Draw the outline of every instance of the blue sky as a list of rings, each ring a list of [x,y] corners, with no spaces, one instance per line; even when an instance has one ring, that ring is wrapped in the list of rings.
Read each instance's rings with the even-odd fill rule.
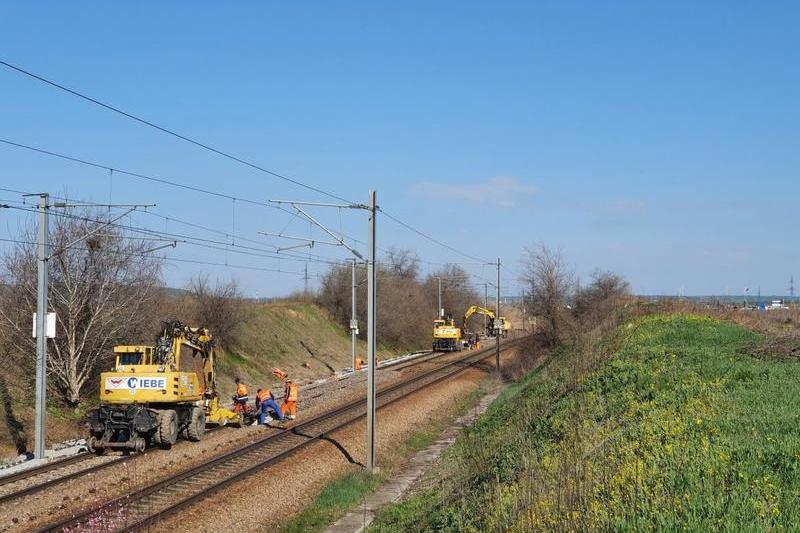
[[[785,293],[790,273],[800,274],[800,251],[793,245],[791,220],[800,190],[796,174],[800,162],[798,28],[800,8],[796,3],[644,2],[379,2],[155,3],[6,3],[0,7],[0,58],[267,167],[356,201],[366,201],[368,188],[377,188],[379,204],[392,214],[475,256],[502,261],[517,271],[522,248],[540,241],[560,247],[582,278],[596,267],[624,273],[638,293],[706,294],[760,287],[764,293]],[[324,198],[226,160],[5,69],[0,69],[0,137],[122,168],[259,200],[282,198],[320,200]],[[110,193],[113,202],[156,202],[158,212],[254,238],[259,230],[309,235],[309,226],[269,209],[232,205],[227,201],[116,176]],[[109,180],[106,172],[0,146],[0,187],[61,192],[88,200],[108,202]],[[443,262],[466,260],[384,219],[379,219],[379,245],[415,248],[430,269]],[[249,294],[284,294],[303,285],[298,276],[206,267],[214,276],[237,276]],[[296,270],[303,265],[180,246],[173,256]],[[319,210],[314,212],[333,227],[366,240],[366,218],[360,213]],[[168,282],[179,286],[198,269],[184,264],[167,268]],[[0,237],[13,235],[19,221],[8,211],[0,213]],[[134,222],[163,229],[164,223],[140,214]],[[476,276],[493,277],[491,267],[468,266]],[[315,253],[344,258],[342,250],[317,247]],[[516,275],[508,269],[508,292],[517,291]],[[312,263],[308,269],[319,274],[325,266]]]

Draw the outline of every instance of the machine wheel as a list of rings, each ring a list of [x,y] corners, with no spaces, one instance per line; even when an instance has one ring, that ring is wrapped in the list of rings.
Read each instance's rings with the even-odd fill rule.
[[[89,453],[95,454],[99,456],[105,454],[105,449],[102,447],[97,447],[97,443],[101,440],[94,436],[90,436],[90,437],[87,441],[87,449]]]
[[[177,413],[173,410],[164,410],[159,412],[159,426],[156,431],[156,441],[163,449],[168,449],[176,442],[178,435],[178,430]]]
[[[200,441],[205,431],[205,414],[202,408],[198,407],[192,407],[190,422],[187,429],[187,438],[191,441]]]
[[[141,453],[145,451],[146,445],[146,441],[144,438],[140,437],[136,437],[134,451],[137,453]]]

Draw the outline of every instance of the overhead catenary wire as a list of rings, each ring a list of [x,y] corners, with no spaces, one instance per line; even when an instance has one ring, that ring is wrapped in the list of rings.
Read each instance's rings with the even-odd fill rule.
[[[268,253],[278,253],[273,250],[267,250],[242,245],[183,234],[130,226],[119,224],[113,224],[112,226],[131,231],[142,232],[164,236],[168,236],[173,240],[177,239],[182,240],[187,239],[206,242],[228,246],[233,246]],[[142,213],[170,220],[230,237],[230,233],[215,229],[159,214],[151,210],[135,210],[136,213]],[[311,255],[313,261],[335,264],[343,263],[343,260],[316,255]],[[98,220],[55,212],[53,213],[58,216],[67,216],[90,222],[105,222]],[[271,246],[277,250],[275,246],[259,241],[239,236],[235,236],[241,241],[245,241],[261,245]],[[307,260],[306,256],[299,256],[292,254],[280,253],[281,258],[293,258],[290,260]],[[36,207],[18,209],[32,213],[37,213]],[[86,206],[101,205],[90,202],[84,202]],[[53,196],[53,198],[68,200],[70,199]],[[34,194],[13,190],[21,194]]]
[[[276,203],[262,202],[187,184],[181,183],[176,181],[126,170],[42,148],[12,141],[4,138],[0,138],[0,143],[88,166],[109,171],[128,176],[213,196],[247,203],[253,205],[276,209],[295,217],[302,219],[299,213],[291,211]],[[456,253],[481,265],[493,265],[493,262],[468,254],[416,228],[387,212],[383,208],[378,207],[379,211],[384,214],[387,218],[420,236],[444,248]],[[343,233],[342,236],[362,245],[367,243]],[[450,262],[441,264],[468,264],[466,263]],[[380,248],[385,254],[388,250]],[[4,189],[13,192],[17,192],[10,189]]]
[[[271,170],[232,154],[160,125],[83,93],[6,61],[0,59],[0,64],[12,70],[101,107],[152,128],[233,161],[306,189],[349,204],[356,203],[338,195]],[[442,242],[404,222],[383,210],[379,208],[388,218],[427,239],[447,249],[474,260],[483,261],[483,259],[472,256]]]
[[[424,238],[434,243],[471,260],[486,264],[495,264],[490,261],[468,254],[439,240],[432,236],[416,228],[385,211],[384,209],[379,207],[378,210],[389,219],[411,231]]]
[[[187,184],[172,180],[123,169],[104,164],[38,147],[16,142],[0,137],[0,142],[7,145],[83,165],[105,170],[112,170],[118,174],[145,180],[182,189],[257,206],[271,208],[301,219],[300,214],[273,203],[262,202]],[[362,245],[367,243],[346,234],[344,236]]]
[[[108,226],[123,230],[141,233],[152,236],[165,237],[169,240],[216,250],[224,251],[257,257],[273,259],[285,259],[290,261],[301,262],[309,261],[308,257],[285,254],[278,254],[272,251],[239,245],[232,245],[231,243],[176,233],[168,233],[148,228],[141,228],[123,224],[113,223]],[[54,211],[50,214],[57,217],[63,217],[95,223],[108,224],[103,219],[94,219],[66,213]],[[347,263],[343,260],[313,258],[312,262],[328,264],[343,265]],[[9,206],[10,208],[32,213],[37,213],[36,208]],[[240,251],[234,248],[243,248]]]
[[[227,152],[162,126],[82,93],[5,61],[0,60],[0,64],[8,68],[99,106],[184,141],[264,173],[306,189],[340,201],[353,203],[345,198],[277,172],[268,169]]]

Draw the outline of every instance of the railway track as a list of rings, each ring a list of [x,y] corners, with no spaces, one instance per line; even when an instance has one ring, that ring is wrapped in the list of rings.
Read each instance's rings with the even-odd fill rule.
[[[130,459],[130,456],[120,456],[110,459],[103,460],[94,454],[84,452],[66,458],[51,462],[6,476],[0,477],[0,505],[39,492],[46,490],[64,482],[101,471]],[[388,365],[385,369],[398,370],[431,361],[435,356],[443,354],[433,352],[423,354],[419,357],[393,365]],[[4,486],[26,481],[27,485],[17,490],[4,491]],[[71,467],[83,463],[93,463],[84,468],[68,471]],[[160,450],[157,448],[147,448],[144,453],[150,453]],[[31,484],[31,479],[40,477],[42,479]],[[215,427],[207,430],[208,433],[220,429]],[[58,470],[66,470],[65,474],[57,475]],[[46,474],[52,474],[49,478]]]
[[[25,470],[3,478],[0,484],[0,491],[3,486],[22,481],[29,481],[34,477],[45,477],[48,473],[58,470],[67,469],[72,466],[95,461],[87,467],[46,479],[6,493],[0,493],[0,505],[13,500],[51,488],[57,485],[82,476],[98,472],[132,458],[133,457],[124,455],[108,457],[99,456],[87,452],[83,452],[64,459],[45,464],[35,468]],[[152,453],[161,450],[158,448],[148,448],[140,454]],[[219,430],[220,426],[206,429],[207,434]],[[185,446],[187,442],[179,441],[177,446]]]
[[[40,528],[38,532],[55,532],[70,528],[79,528],[94,520],[103,519],[107,531],[134,531],[145,527],[179,511],[313,443],[317,440],[366,416],[366,399],[359,399],[251,443],[247,444],[124,496],[115,498]],[[377,408],[381,409],[427,386],[451,378],[492,355],[495,349],[491,346],[444,363],[438,368],[428,373],[414,376],[382,388],[378,393]],[[518,343],[519,339],[504,343],[502,349],[506,349]],[[108,519],[115,520],[114,524],[109,524]]]

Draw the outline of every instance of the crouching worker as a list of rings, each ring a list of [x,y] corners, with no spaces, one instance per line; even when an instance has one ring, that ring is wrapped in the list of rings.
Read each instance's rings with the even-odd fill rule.
[[[243,412],[247,412],[248,391],[247,387],[238,376],[235,380],[236,387],[236,391],[232,398],[234,403],[234,407],[233,411],[236,413]]]
[[[281,410],[275,401],[273,395],[269,389],[258,389],[256,396],[256,410],[260,411],[259,418],[259,424],[264,426],[267,422],[267,418],[269,415],[269,411],[272,411],[274,417],[278,419],[280,422],[284,422],[285,420]],[[270,416],[270,422],[272,419]]]
[[[294,420],[296,417],[297,409],[298,389],[291,379],[286,379],[283,402],[281,407],[283,415],[290,420]]]

